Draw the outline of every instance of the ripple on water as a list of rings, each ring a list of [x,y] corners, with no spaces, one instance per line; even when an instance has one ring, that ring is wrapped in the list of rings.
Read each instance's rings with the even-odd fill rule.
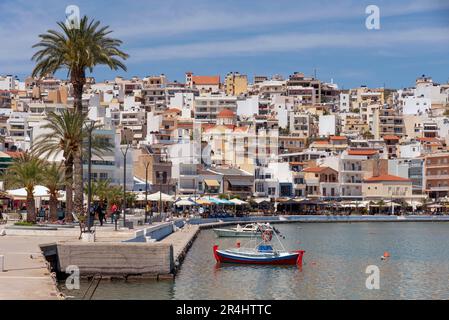
[[[324,223],[284,224],[277,226],[286,237],[283,244],[290,249],[300,248],[306,250],[302,271],[294,266],[269,266],[217,265],[213,256],[212,248],[215,243],[223,247],[235,246],[236,239],[228,238],[216,238],[212,230],[202,231],[190,250],[174,282],[170,281],[134,283],[114,282],[104,282],[98,288],[94,298],[101,299],[299,299],[449,299],[449,223],[376,223]],[[377,265],[380,270],[380,290],[366,290],[365,283],[368,275],[365,271],[368,265]],[[392,257],[382,262],[380,258],[384,251],[389,251]]]

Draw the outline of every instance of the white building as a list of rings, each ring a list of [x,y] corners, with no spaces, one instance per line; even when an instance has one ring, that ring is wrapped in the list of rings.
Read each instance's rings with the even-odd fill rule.
[[[194,101],[194,117],[196,121],[203,122],[216,123],[217,116],[222,110],[228,109],[235,113],[237,110],[237,97],[233,96],[228,96],[219,94],[221,95],[207,95],[196,97]]]
[[[339,100],[339,108],[340,112],[349,112],[350,110],[350,95],[347,93],[340,93]]]
[[[406,96],[403,100],[403,114],[406,115],[411,115],[426,114],[431,108],[432,103],[430,98],[426,98],[422,96],[417,97],[413,96]]]
[[[399,145],[398,147],[399,153],[399,158],[403,158],[407,159],[414,158],[421,156],[421,145],[419,142],[413,141],[408,143]]]
[[[241,117],[248,118],[259,114],[259,97],[257,96],[252,96],[250,97],[249,97],[244,100],[238,100],[237,103],[237,115]]]
[[[169,106],[167,107],[172,108],[176,108],[182,110],[181,117],[187,119],[191,119],[194,107],[194,94],[189,92],[175,92],[174,97],[170,98]]]
[[[319,135],[322,136],[336,135],[337,133],[337,119],[336,115],[321,115],[319,118]]]

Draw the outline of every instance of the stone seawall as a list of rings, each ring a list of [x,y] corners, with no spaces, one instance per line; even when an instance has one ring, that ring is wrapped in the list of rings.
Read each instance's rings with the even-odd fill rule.
[[[73,265],[79,268],[81,277],[87,277],[96,275],[125,277],[132,276],[145,276],[154,277],[172,273],[174,269],[173,252],[173,245],[166,243],[93,243],[63,242],[57,244],[58,261],[61,271],[66,270],[67,267]]]

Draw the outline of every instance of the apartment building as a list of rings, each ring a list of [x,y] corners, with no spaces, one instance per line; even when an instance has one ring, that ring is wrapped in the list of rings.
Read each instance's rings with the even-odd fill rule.
[[[379,111],[379,116],[378,114],[379,119],[378,123],[379,127],[379,137],[381,138],[385,136],[397,136],[400,138],[405,135],[405,128],[402,113],[392,107],[388,106],[383,106]]]
[[[384,158],[382,159],[377,149],[363,149],[349,149],[341,154],[339,162],[339,168],[340,196],[343,198],[354,199],[354,200],[363,198],[362,189],[363,180],[373,176],[375,176],[388,173],[388,161]]]
[[[287,88],[287,95],[292,96],[301,96],[301,103],[306,104],[310,104],[321,103],[321,93],[322,88],[321,81],[312,77],[306,77],[303,73],[299,72],[295,72],[289,76],[289,79],[286,84]]]
[[[187,87],[197,89],[201,93],[216,93],[220,91],[221,82],[219,75],[209,76],[196,76],[191,72],[186,72],[186,80],[185,82]]]
[[[311,198],[328,199],[335,199],[339,197],[340,185],[338,179],[338,171],[333,169],[329,167],[324,166],[322,167],[310,167],[303,170],[304,175],[304,179],[306,186],[306,193],[307,197]]]
[[[362,196],[365,201],[396,200],[412,200],[413,197],[412,192],[412,182],[410,179],[392,175],[384,174],[383,175],[375,176],[368,178],[364,179],[364,183],[362,185]]]
[[[439,153],[426,155],[424,159],[425,159],[425,189],[430,198],[438,199],[442,197],[449,196],[449,153]]]
[[[228,109],[235,113],[237,110],[237,97],[233,96],[229,96],[219,94],[215,95],[207,95],[196,97],[194,101],[194,120],[204,123],[216,123],[218,114],[223,110]]]
[[[242,75],[237,72],[231,72],[226,75],[225,80],[225,91],[226,95],[234,96],[238,96],[248,91],[248,82],[247,75]]]

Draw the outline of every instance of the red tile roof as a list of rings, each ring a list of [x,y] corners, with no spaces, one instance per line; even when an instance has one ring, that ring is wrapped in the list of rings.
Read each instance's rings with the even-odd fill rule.
[[[407,181],[411,182],[411,180],[409,179],[397,176],[391,175],[385,174],[387,175],[382,175],[365,179],[366,182],[373,182],[390,181]]]
[[[164,112],[167,113],[180,113],[181,111],[180,109],[176,108],[172,108],[168,109]]]
[[[385,140],[400,140],[400,137],[393,135],[386,135],[382,138]]]
[[[235,117],[235,113],[229,109],[225,109],[221,111],[220,111],[217,117],[218,118],[233,118]]]
[[[305,172],[318,173],[323,171],[328,168],[330,167],[309,167],[311,168],[306,168],[302,171]]]
[[[373,155],[377,153],[378,153],[378,151],[374,149],[351,149],[353,150],[348,150],[348,155],[365,156]]]
[[[347,140],[347,137],[343,136],[330,136],[330,140]]]
[[[421,142],[439,142],[441,141],[436,138],[430,137],[422,137],[417,139],[417,140]]]
[[[219,85],[220,83],[220,76],[192,76],[192,82],[197,85]]]

